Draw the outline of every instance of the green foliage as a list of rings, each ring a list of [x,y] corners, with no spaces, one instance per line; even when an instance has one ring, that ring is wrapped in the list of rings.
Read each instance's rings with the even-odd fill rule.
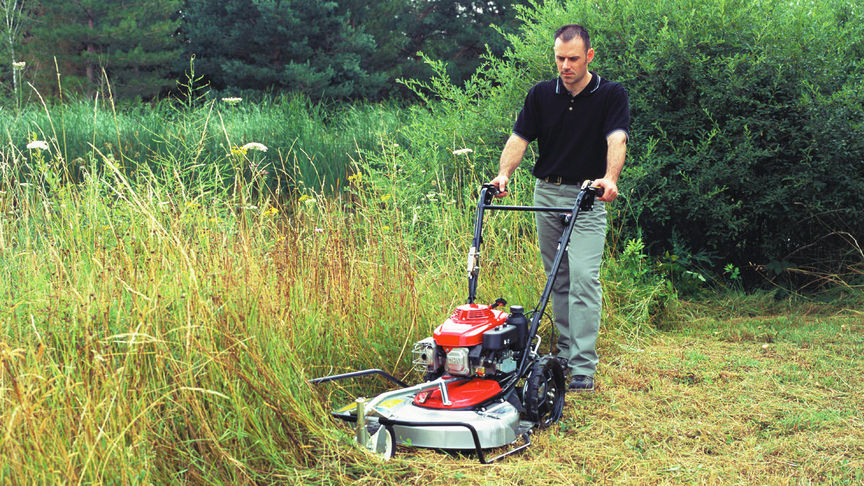
[[[488,48],[499,54],[504,50],[503,38],[494,35],[492,23],[511,28],[514,22],[513,0],[484,1],[432,0],[427,1],[393,0],[372,3],[354,0],[320,2],[304,0],[234,0],[226,2],[187,0],[183,15],[183,33],[188,43],[187,54],[196,56],[202,61],[201,68],[218,90],[286,90],[299,91],[312,98],[378,98],[397,93],[398,86],[392,81],[399,76],[426,78],[431,73],[418,55],[418,50],[446,60],[454,68],[459,82],[468,77],[478,65],[480,57]]]
[[[49,104],[46,109],[29,108],[18,114],[0,110],[3,144],[6,148],[26,153],[25,145],[33,138],[51,142],[51,156],[58,161],[59,168],[79,181],[83,171],[93,160],[101,172],[103,156],[112,156],[130,177],[150,173],[177,182],[216,186],[222,191],[230,191],[238,162],[234,149],[251,142],[261,143],[269,148],[266,153],[247,151],[244,157],[255,155],[257,160],[246,160],[244,174],[251,178],[251,167],[257,165],[261,187],[287,195],[299,190],[331,190],[345,185],[351,163],[364,151],[373,150],[381,144],[382,136],[401,124],[407,114],[395,104],[356,104],[338,112],[321,103],[314,103],[302,96],[281,96],[254,103],[243,100],[236,104],[204,96],[202,90],[194,87],[197,71],[190,72],[190,81],[183,84],[194,86],[181,100],[166,100],[155,104],[123,103],[113,107],[110,102],[77,100],[62,104]]]
[[[34,19],[28,42],[28,60],[32,59],[36,68],[41,68],[37,84],[40,90],[47,93],[57,88],[57,79],[52,58],[56,57],[59,69],[63,76],[66,89],[78,88],[87,93],[106,88],[103,70],[112,89],[119,97],[152,97],[174,84],[170,74],[173,62],[181,53],[181,46],[175,34],[180,24],[177,16],[182,0],[150,0],[134,2],[85,0],[73,2],[62,0],[40,0],[39,8],[32,9],[39,14]]]
[[[500,28],[510,33],[515,27],[516,6],[520,3],[512,0],[423,0],[404,2],[407,7],[407,15],[403,16],[402,27],[407,41],[403,53],[415,61],[406,65],[402,75],[415,79],[427,79],[432,72],[420,62],[423,58],[416,53],[423,52],[426,56],[444,61],[450,75],[457,84],[461,84],[472,76],[479,65],[483,55],[489,53],[495,56],[502,56],[507,42],[495,31]]]
[[[644,252],[645,246],[641,239],[632,239],[627,241],[620,253],[607,255],[602,268],[601,279],[604,283],[604,308],[607,316],[613,319],[606,325],[635,335],[663,324],[673,312],[678,296],[672,280],[668,279],[664,271],[651,263],[651,259]]]
[[[652,254],[701,255],[716,270],[731,262],[752,282],[754,269],[773,261],[789,260],[794,266],[806,262],[827,270],[855,256],[849,244],[840,238],[815,240],[831,231],[864,236],[864,166],[864,63],[863,59],[864,13],[848,4],[819,0],[798,3],[695,0],[667,0],[648,4],[632,0],[600,2],[535,3],[518,8],[523,25],[517,34],[507,36],[511,46],[503,59],[489,58],[464,88],[450,83],[441,64],[433,64],[438,76],[428,84],[411,83],[420,93],[426,93],[428,117],[417,116],[408,133],[412,152],[427,171],[434,166],[445,180],[457,179],[459,168],[448,162],[446,148],[464,146],[474,149],[484,175],[492,176],[498,153],[530,85],[555,76],[551,55],[552,31],[564,23],[578,22],[588,27],[597,55],[592,66],[600,75],[623,83],[629,92],[633,119],[628,160],[621,182],[623,208],[617,218],[628,238],[641,234]],[[531,166],[531,154],[522,166]]]
[[[215,89],[234,88],[260,90],[266,89],[298,91],[313,97],[357,97],[372,92],[385,82],[385,78],[364,68],[362,60],[374,52],[375,43],[371,36],[353,27],[334,1],[300,0],[238,0],[227,2],[188,0],[184,12],[184,34],[188,43],[188,53],[199,58],[201,72],[206,74]]]

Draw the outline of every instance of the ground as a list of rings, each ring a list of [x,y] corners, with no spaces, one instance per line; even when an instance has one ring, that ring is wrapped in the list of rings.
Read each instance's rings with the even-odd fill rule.
[[[830,313],[801,313],[738,317],[728,320],[691,313],[691,318],[668,329],[636,340],[608,332],[600,340],[601,363],[595,393],[568,394],[563,419],[549,429],[536,432],[529,451],[491,465],[479,465],[473,457],[399,448],[399,459],[377,471],[355,471],[371,482],[388,482],[395,477],[408,484],[446,484],[455,481],[478,484],[681,483],[838,483],[861,484],[864,480],[864,379],[864,315],[848,310]]]

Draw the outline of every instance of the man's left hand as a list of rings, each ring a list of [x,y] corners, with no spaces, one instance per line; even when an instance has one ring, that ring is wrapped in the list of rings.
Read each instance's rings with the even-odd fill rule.
[[[610,179],[604,178],[593,180],[592,186],[598,187],[602,187],[604,191],[602,196],[597,198],[598,201],[608,202],[612,202],[616,199],[618,195],[618,191],[617,184]]]

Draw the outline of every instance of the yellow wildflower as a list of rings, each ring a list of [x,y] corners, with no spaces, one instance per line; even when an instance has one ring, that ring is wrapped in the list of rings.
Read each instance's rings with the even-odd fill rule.
[[[298,202],[304,204],[308,206],[312,206],[316,204],[316,199],[308,195],[304,194],[299,198]]]

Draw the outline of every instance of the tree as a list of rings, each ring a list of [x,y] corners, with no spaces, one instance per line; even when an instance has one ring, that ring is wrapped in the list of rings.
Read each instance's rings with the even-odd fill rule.
[[[187,38],[187,57],[194,54],[215,88],[301,90],[313,97],[381,97],[394,94],[398,87],[394,80],[401,77],[426,78],[432,73],[417,53],[422,51],[431,57],[447,61],[451,74],[460,82],[471,75],[488,47],[494,55],[502,55],[506,40],[493,29],[493,24],[509,30],[515,23],[514,0],[461,1],[457,0],[383,0],[372,3],[360,0],[317,1],[311,0],[233,0],[222,2],[203,0],[187,0],[184,10],[184,31]]]
[[[23,66],[18,61],[16,57],[16,46],[20,40],[22,27],[25,16],[23,12],[24,0],[0,0],[0,10],[2,10],[4,17],[4,41],[6,41],[12,69],[13,85],[13,89],[16,101],[20,100],[19,93],[20,74]]]
[[[362,66],[364,57],[374,53],[375,41],[360,28],[354,28],[334,1],[301,0],[237,0],[222,2],[203,0],[187,0],[184,12],[184,27],[187,43],[187,56],[193,55],[199,60],[198,67],[205,74],[216,89],[232,88],[261,90],[271,88],[304,92],[313,98],[364,96],[385,80],[383,76],[371,74]]]
[[[461,83],[470,77],[480,64],[481,58],[488,46],[493,56],[502,56],[507,43],[504,36],[500,35],[493,26],[501,28],[506,32],[511,32],[516,22],[514,5],[520,2],[512,0],[487,0],[475,1],[453,0],[408,0],[409,14],[404,18],[403,27],[408,39],[403,52],[414,61],[405,72],[410,77],[428,76],[431,72],[428,67],[422,65],[420,57],[416,53],[420,50],[430,58],[445,61],[454,80]]]
[[[169,74],[172,62],[182,51],[177,34],[181,0],[143,0],[134,2],[123,0],[42,0],[32,33],[32,48],[46,58],[56,56],[61,72],[66,80],[87,92],[93,92],[103,80],[102,68],[116,95],[149,97],[174,84]]]

